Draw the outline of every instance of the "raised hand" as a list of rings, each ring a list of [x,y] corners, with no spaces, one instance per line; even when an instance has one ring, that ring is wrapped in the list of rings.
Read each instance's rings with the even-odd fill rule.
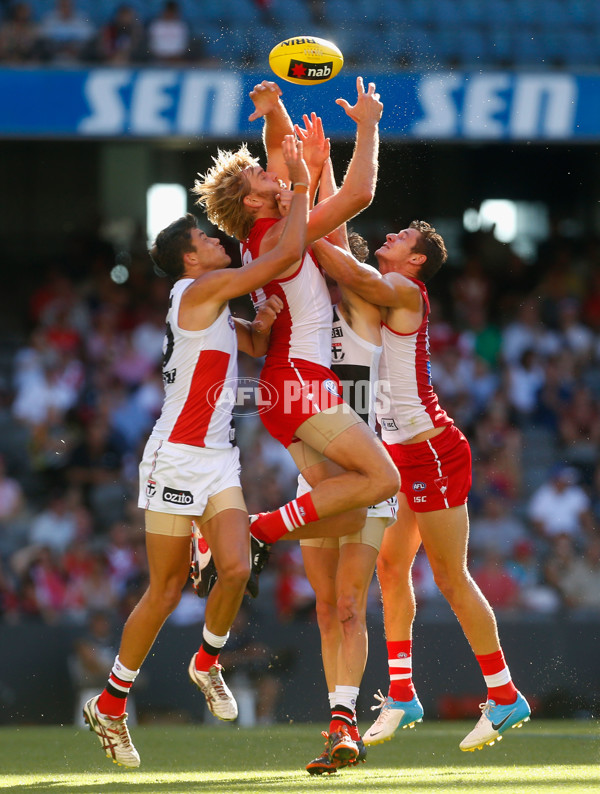
[[[290,181],[294,184],[298,182],[308,185],[310,178],[308,168],[303,157],[303,144],[301,140],[297,140],[294,135],[285,135],[282,146],[283,154],[286,165],[288,169]]]
[[[248,121],[254,121],[266,115],[276,107],[282,92],[277,83],[265,80],[256,85],[249,95],[254,104],[255,108],[254,112],[249,117]]]
[[[297,124],[294,127],[297,138],[303,142],[303,146],[304,158],[310,171],[320,175],[323,165],[327,160],[330,154],[330,139],[325,137],[323,128],[322,119],[313,112],[310,116],[303,114],[304,129]]]
[[[357,79],[357,102],[353,107],[344,99],[340,98],[336,100],[336,104],[340,105],[344,110],[348,116],[352,118],[357,124],[371,124],[376,125],[379,121],[381,117],[383,109],[383,105],[380,101],[380,96],[375,89],[375,83],[369,83],[367,91],[365,92],[363,79],[360,75]]]

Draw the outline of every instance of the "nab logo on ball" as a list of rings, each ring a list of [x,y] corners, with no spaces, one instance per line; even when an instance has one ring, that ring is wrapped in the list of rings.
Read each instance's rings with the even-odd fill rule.
[[[281,42],[272,49],[269,55],[269,63],[274,73],[279,77],[290,82],[303,85],[313,85],[325,82],[336,76],[343,66],[343,55],[336,45],[329,41],[315,37],[304,36],[291,38]]]
[[[295,78],[299,81],[304,81],[308,83],[321,82],[330,79],[333,69],[333,62],[324,63],[318,66],[308,63],[291,59],[287,77],[290,78]]]

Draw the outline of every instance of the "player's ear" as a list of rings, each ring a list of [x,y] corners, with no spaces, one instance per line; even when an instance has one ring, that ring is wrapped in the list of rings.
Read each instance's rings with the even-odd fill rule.
[[[246,207],[250,210],[256,210],[263,206],[263,201],[256,193],[250,193],[243,197],[243,202]]]
[[[420,253],[413,253],[410,258],[410,262],[415,265],[419,267],[423,265],[427,259],[427,255]]]

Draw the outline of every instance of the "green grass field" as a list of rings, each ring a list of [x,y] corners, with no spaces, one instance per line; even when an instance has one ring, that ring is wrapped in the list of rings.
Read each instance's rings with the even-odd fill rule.
[[[225,794],[253,794],[257,792],[284,792],[294,794],[319,791],[432,793],[440,791],[533,794],[584,792],[600,792],[600,730],[596,721],[535,721],[509,732],[501,743],[473,753],[462,753],[457,745],[473,724],[453,722],[424,724],[413,731],[401,731],[393,740],[370,749],[367,763],[359,768],[341,770],[332,776],[309,777],[303,766],[322,751],[321,726],[295,725],[251,729],[228,726],[155,725],[135,727],[131,733],[143,761],[139,770],[124,770],[105,759],[97,738],[88,731],[71,726],[0,728],[0,789],[6,791],[87,794],[122,792],[137,794],[203,792]]]

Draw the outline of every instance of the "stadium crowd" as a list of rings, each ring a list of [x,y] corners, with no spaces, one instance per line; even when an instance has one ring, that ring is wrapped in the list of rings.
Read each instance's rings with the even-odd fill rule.
[[[160,64],[179,66],[201,63],[205,65],[265,66],[266,54],[281,40],[299,32],[335,40],[350,65],[365,64],[368,58],[396,68],[492,66],[503,68],[534,65],[538,68],[591,67],[600,64],[600,14],[595,0],[486,0],[385,0],[376,4],[365,0],[238,0],[234,3],[203,3],[191,0],[0,0],[0,63],[15,65],[41,63],[61,68],[79,63],[117,65]]]
[[[556,235],[540,245],[535,261],[526,264],[488,232],[466,233],[460,256],[455,252],[432,292],[432,380],[441,400],[470,439],[473,449],[473,484],[469,504],[471,520],[471,571],[496,611],[555,613],[572,610],[600,611],[600,402],[600,248],[597,241]],[[123,621],[147,584],[143,522],[137,503],[137,466],[142,447],[162,404],[161,356],[169,283],[152,274],[143,241],[117,260],[127,263],[125,282],[114,269],[116,253],[108,242],[96,238],[48,270],[25,294],[23,342],[12,351],[2,386],[0,457],[0,621],[40,621],[84,626],[95,611],[108,612],[118,624]],[[240,405],[236,422],[243,469],[242,482],[250,513],[272,509],[294,496],[297,470],[285,450],[267,435],[256,412]],[[276,611],[279,620],[314,619],[314,597],[305,577],[297,544],[276,545],[271,564],[264,574],[257,608]],[[412,571],[420,610],[435,607],[440,597],[425,556],[419,555]],[[182,623],[202,621],[204,605],[190,590],[170,620]],[[240,353],[240,377],[258,378],[261,363]],[[380,610],[378,587],[374,579],[370,609]],[[239,299],[232,308],[247,317],[249,304]]]

